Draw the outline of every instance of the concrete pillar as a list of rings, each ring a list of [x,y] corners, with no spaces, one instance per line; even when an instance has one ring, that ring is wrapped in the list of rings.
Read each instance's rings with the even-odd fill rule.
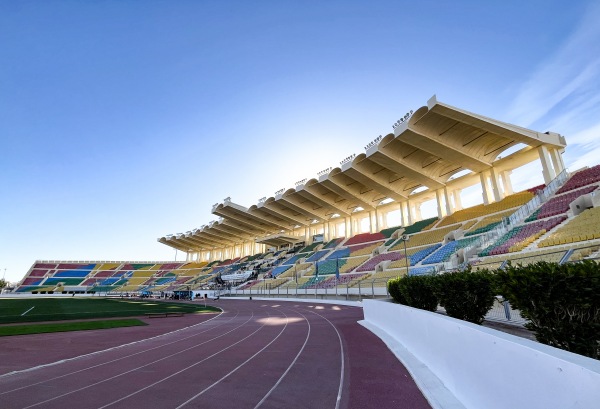
[[[543,145],[538,147],[538,151],[543,171],[543,175],[545,183],[548,184],[556,175],[551,165],[550,154],[549,156],[548,146]]]
[[[444,185],[443,192],[444,199],[445,201],[446,215],[450,215],[454,212],[453,211],[451,204],[450,198],[447,187],[445,186]]]
[[[457,189],[452,192],[453,197],[454,201],[454,209],[455,211],[462,210],[462,204],[461,195],[460,197],[461,190]]]
[[[352,215],[350,215],[347,219],[346,217],[345,234],[346,238],[348,238],[352,237]]]
[[[305,233],[304,238],[305,244],[308,244],[310,236],[310,227],[306,227],[305,229]]]
[[[415,220],[419,221],[422,220],[421,209],[421,203],[416,203],[414,206],[414,210]]]
[[[565,168],[561,153],[558,149],[554,148],[553,147],[550,151],[550,153],[551,157],[556,176],[561,173],[564,169]]]
[[[482,187],[482,192],[484,204],[487,205],[491,203],[492,199],[490,190],[488,183],[488,171],[482,171],[480,174],[480,179]]]
[[[566,165],[565,167],[564,160],[562,154],[564,151],[564,149],[562,153],[560,150],[556,149],[556,154],[558,158],[560,165],[561,172],[565,170],[566,170]]]
[[[400,202],[402,203],[399,203],[400,217],[400,226],[405,226],[405,217],[404,206],[405,206],[404,202]]]
[[[513,171],[505,171],[501,172],[501,175],[503,186],[505,196],[511,195],[514,193],[510,176],[512,172]]]
[[[441,190],[439,189],[435,191],[436,195],[437,209],[438,218],[440,218],[440,219],[445,216],[443,209],[442,202],[442,197]]]
[[[377,227],[377,223],[375,211],[370,211],[368,212],[369,218],[369,232],[372,234],[376,231]]]
[[[390,211],[389,212],[389,208],[388,211],[380,211],[378,214],[378,231],[388,228],[388,215]]]
[[[405,208],[406,226],[409,226],[413,224],[413,217],[412,213],[411,204],[409,200],[408,199],[405,203]]]
[[[490,170],[490,180],[491,182],[493,195],[496,202],[501,201],[504,197],[503,193],[500,191],[499,187],[498,174],[494,167],[493,166]]]

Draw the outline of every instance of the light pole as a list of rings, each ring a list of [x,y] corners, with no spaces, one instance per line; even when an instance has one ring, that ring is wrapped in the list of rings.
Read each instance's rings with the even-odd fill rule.
[[[407,235],[402,235],[401,240],[402,240],[404,244],[404,248],[405,258],[407,265],[407,277],[409,273],[410,261],[407,256],[407,246],[406,244],[409,239],[409,236]]]

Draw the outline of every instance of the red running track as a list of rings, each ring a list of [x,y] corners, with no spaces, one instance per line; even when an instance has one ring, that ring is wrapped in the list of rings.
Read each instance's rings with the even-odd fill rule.
[[[90,354],[89,347],[80,350],[84,355],[50,364],[0,375],[0,405],[2,409],[15,408],[247,408],[403,408],[418,409],[430,407],[410,376],[381,340],[357,323],[363,317],[362,308],[328,304],[226,299],[213,303],[224,310],[222,314],[202,318],[199,322],[174,331],[132,342],[126,336],[120,344],[116,330],[88,331],[98,339],[105,338],[110,341],[96,343],[102,345],[117,346]],[[76,342],[63,346],[73,354],[75,349],[85,346]],[[149,321],[152,327],[154,321],[173,322],[179,318],[155,319]]]

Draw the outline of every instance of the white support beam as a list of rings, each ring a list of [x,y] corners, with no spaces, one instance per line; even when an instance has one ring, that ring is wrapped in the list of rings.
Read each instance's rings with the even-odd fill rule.
[[[550,183],[550,181],[556,177],[556,175],[553,168],[552,169],[551,161],[548,149],[548,147],[544,145],[538,146],[538,152],[542,166],[543,177],[546,184]]]

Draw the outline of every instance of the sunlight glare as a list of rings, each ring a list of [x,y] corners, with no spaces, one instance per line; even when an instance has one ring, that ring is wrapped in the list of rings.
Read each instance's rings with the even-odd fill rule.
[[[257,319],[257,322],[264,325],[273,326],[285,325],[287,323],[301,322],[303,319],[299,317],[287,317],[289,318],[281,317],[270,317],[266,318],[261,318]]]

